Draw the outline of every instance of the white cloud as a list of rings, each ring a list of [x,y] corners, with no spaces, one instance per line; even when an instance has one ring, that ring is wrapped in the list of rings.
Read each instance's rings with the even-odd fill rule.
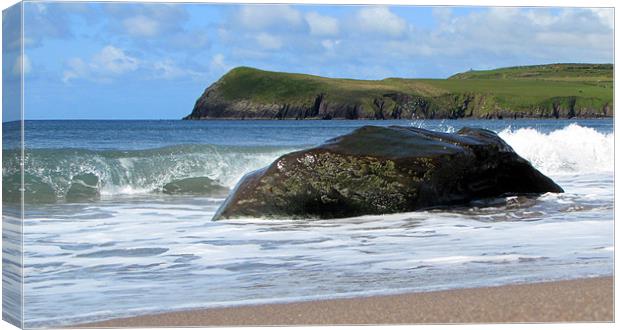
[[[233,67],[227,63],[224,54],[218,53],[211,57],[211,61],[207,63],[198,64],[187,62],[180,64],[171,59],[166,59],[143,63],[142,67],[150,72],[150,78],[157,79],[163,79],[170,80],[186,78],[202,82],[209,77],[220,76]]]
[[[604,21],[604,15],[599,16],[595,13],[586,9],[507,8],[490,8],[485,10],[479,10],[463,15],[458,15],[446,10],[434,10],[433,15],[437,21],[435,27],[423,29],[411,25],[405,34],[399,38],[367,41],[367,45],[352,45],[345,40],[340,50],[355,49],[358,53],[371,54],[382,54],[393,61],[415,58],[421,61],[432,61],[437,69],[443,66],[450,67],[457,66],[457,69],[442,69],[447,72],[469,68],[495,67],[553,62],[612,62],[613,30],[609,29]]]
[[[28,22],[28,28],[24,29],[24,46],[29,47],[40,47],[47,41],[54,39],[62,39],[67,40],[74,36],[70,17],[81,9],[81,5],[73,6],[60,3],[53,3],[25,2],[23,6],[23,17],[24,21]],[[8,16],[10,22],[13,15],[11,12]],[[7,18],[3,16],[3,22]],[[17,24],[13,26],[21,26],[21,24]]]
[[[359,10],[356,15],[356,22],[355,24],[361,32],[387,35],[395,37],[402,35],[407,29],[407,23],[404,19],[393,13],[386,7],[373,6],[371,7],[365,7]]]
[[[282,47],[283,43],[281,39],[280,38],[267,33],[262,32],[264,33],[259,33],[256,37],[257,42],[262,48],[272,50],[280,49]]]
[[[557,15],[552,15],[548,13],[544,13],[539,11],[529,11],[524,13],[523,13],[528,21],[535,25],[542,27],[547,27],[551,26],[556,23],[563,18]]]
[[[209,47],[208,27],[204,24],[188,26],[192,19],[188,8],[182,4],[145,4],[132,5],[126,4],[107,4],[102,7],[107,15],[104,29],[109,39],[114,40],[120,36],[126,36],[123,41],[128,42],[130,46],[145,51],[155,52],[159,51],[192,54],[201,51]]]
[[[129,56],[121,49],[111,46],[106,46],[97,54],[93,58],[92,66],[103,73],[110,73],[115,75],[119,75],[129,71],[133,71],[138,68],[139,62],[136,58]]]
[[[73,58],[68,60],[66,64],[67,68],[63,73],[62,81],[66,83],[74,79],[87,76],[89,72],[89,68],[87,64],[83,60],[79,58]]]
[[[138,77],[142,79],[164,79],[168,80],[184,78],[197,79],[204,78],[205,73],[197,66],[190,63],[185,63],[186,65],[180,65],[175,60],[168,58],[162,58],[147,60],[141,60],[129,55],[124,50],[114,46],[108,45],[95,54],[87,61],[77,57],[69,59],[65,64],[65,69],[61,80],[66,83],[76,79],[84,79],[97,82],[110,82],[115,78],[124,77],[133,72],[139,72]],[[222,58],[221,64],[224,65]]]
[[[330,36],[337,35],[339,31],[339,24],[337,19],[332,17],[328,16],[321,15],[315,12],[311,12],[307,14],[306,13],[305,18],[310,28],[310,34],[320,36]]]
[[[22,57],[22,55],[18,55],[15,59],[12,70],[12,73],[16,76],[20,76],[29,74],[31,72],[32,66],[30,60],[28,56],[24,54]],[[22,71],[23,68],[23,73]]]
[[[180,67],[173,61],[169,59],[165,59],[158,61],[154,62],[152,66],[153,72],[153,77],[159,79],[175,79],[183,77],[198,77],[202,75],[198,72]]]
[[[109,45],[104,47],[101,51],[94,55],[88,63],[80,58],[73,58],[66,62],[67,69],[63,73],[63,81],[68,82],[73,79],[82,78],[97,80],[106,80],[113,76],[118,76],[138,69],[140,65],[139,60],[126,54],[122,49]]]
[[[159,33],[160,27],[159,23],[155,20],[151,18],[141,15],[125,18],[122,23],[128,34],[139,37],[151,37],[155,36]]]
[[[541,44],[544,44],[548,46],[571,47],[566,45],[589,44],[593,45],[598,44],[606,44],[610,40],[606,40],[605,36],[594,34],[576,35],[572,33],[568,32],[538,32],[533,40]]]
[[[298,27],[304,22],[300,12],[286,5],[243,5],[236,14],[235,17],[241,27],[253,30],[262,30],[274,27]]]
[[[337,47],[340,43],[341,42],[340,40],[336,40],[326,39],[321,42],[321,45],[328,51],[334,51],[335,47]]]
[[[590,10],[596,15],[598,16],[602,23],[606,25],[608,28],[613,29],[614,25],[614,10],[611,8],[591,8]]]
[[[165,43],[166,51],[184,49],[193,51],[196,50],[200,51],[205,49],[209,47],[209,37],[207,31],[198,29],[186,31],[172,35]]]
[[[452,9],[449,7],[436,7],[432,9],[432,11],[433,17],[438,20],[439,23],[445,22],[449,21],[452,17]]]
[[[231,67],[229,65],[225,63],[225,57],[223,54],[219,53],[214,55],[211,61],[210,65],[213,71],[214,70],[219,70],[219,71],[223,70],[227,70]]]

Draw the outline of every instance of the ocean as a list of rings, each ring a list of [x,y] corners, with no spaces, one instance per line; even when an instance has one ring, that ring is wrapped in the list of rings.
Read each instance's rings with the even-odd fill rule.
[[[38,189],[26,205],[23,232],[25,327],[50,327],[127,316],[195,308],[424,291],[603,276],[613,273],[613,182],[613,120],[448,120],[392,121],[25,121],[25,181]],[[163,185],[179,179],[208,177],[231,189],[245,173],[265,166],[287,152],[313,146],[364,125],[405,125],[452,133],[463,126],[487,128],[496,132],[522,156],[564,188],[565,194],[546,194],[536,198],[505,198],[457,207],[406,213],[323,220],[257,219],[210,221],[224,199],[204,191],[197,195],[167,195],[162,192]],[[70,202],[65,199],[75,176],[96,175],[100,200],[88,202]],[[3,163],[3,182],[14,180],[18,151],[5,144]],[[4,203],[4,223],[14,233],[19,232],[16,204]],[[8,244],[3,246],[5,262],[19,262],[22,255]],[[5,313],[20,314],[19,301],[8,299],[4,304]],[[16,277],[7,277],[4,290],[15,289]],[[16,134],[10,124],[4,126],[5,141]]]

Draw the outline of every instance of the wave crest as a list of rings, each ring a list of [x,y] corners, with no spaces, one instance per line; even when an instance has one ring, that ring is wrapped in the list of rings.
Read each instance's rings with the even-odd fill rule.
[[[577,124],[571,124],[563,128],[547,133],[542,133],[532,128],[525,128],[516,130],[506,129],[498,133],[518,154],[531,162],[534,167],[547,174],[586,173],[609,171],[613,171],[614,158],[614,133],[607,134],[601,133],[591,128],[581,126]]]
[[[194,178],[211,179],[216,184],[232,188],[245,173],[267,165],[280,155],[294,149],[273,147],[232,147],[209,145],[182,145],[154,149],[125,151],[73,149],[27,149],[25,155],[25,172],[26,200],[33,202],[48,202],[56,200],[68,200],[77,183],[83,185],[83,176],[96,177],[89,185],[96,187],[98,194],[105,195],[143,194],[163,190],[166,185],[183,179]],[[3,181],[8,184],[3,189],[6,201],[19,190],[19,151],[6,151],[9,155],[5,158],[3,166]]]

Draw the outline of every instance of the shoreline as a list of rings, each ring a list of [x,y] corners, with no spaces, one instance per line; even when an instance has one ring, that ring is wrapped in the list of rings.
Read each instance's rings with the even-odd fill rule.
[[[258,117],[254,118],[230,117],[211,117],[189,118],[184,117],[180,119],[172,119],[170,120],[189,121],[379,121],[400,121],[451,120],[457,121],[466,120],[474,120],[487,121],[496,120],[500,121],[509,120],[586,120],[598,120],[613,119],[613,116],[581,116],[577,117],[507,117],[503,118],[491,117],[487,118],[475,117],[443,118],[389,118],[385,119],[367,118],[348,119],[346,118],[279,118],[262,118]]]
[[[443,323],[527,323],[550,322],[612,322],[614,318],[614,285],[613,276],[485,287],[361,297],[355,298],[341,298],[285,303],[274,303],[186,310],[113,319],[69,326],[65,328],[157,327],[218,326],[311,325],[349,325]]]

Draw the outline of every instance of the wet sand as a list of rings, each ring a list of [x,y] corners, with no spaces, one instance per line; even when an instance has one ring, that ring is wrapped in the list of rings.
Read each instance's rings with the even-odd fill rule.
[[[288,325],[373,324],[456,323],[574,322],[613,322],[613,277],[596,278],[491,287],[366,297],[323,300],[302,302],[202,309],[123,318],[73,326],[75,328],[98,327],[148,327],[217,326]]]

